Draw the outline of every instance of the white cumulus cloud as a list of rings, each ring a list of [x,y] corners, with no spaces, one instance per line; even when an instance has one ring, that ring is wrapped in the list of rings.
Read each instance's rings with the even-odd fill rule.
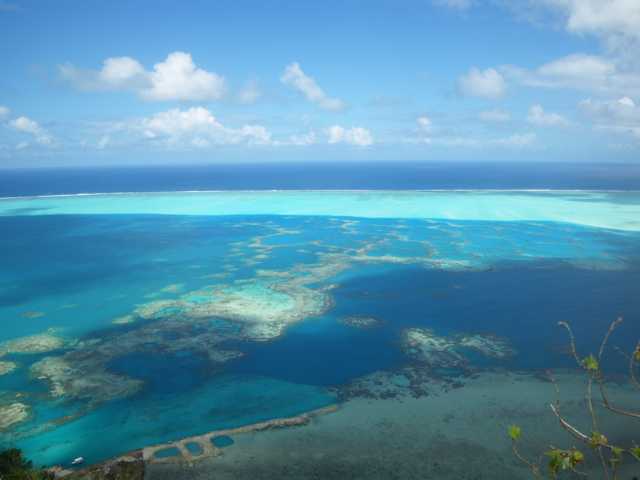
[[[130,57],[112,57],[105,60],[100,70],[87,70],[78,68],[69,63],[57,66],[61,76],[75,87],[81,90],[90,91],[113,90],[140,90],[149,86],[149,81],[148,74],[140,63],[136,60]]]
[[[483,70],[473,67],[467,74],[460,77],[458,81],[458,88],[464,95],[469,96],[481,97],[489,99],[497,99],[501,97],[505,94],[507,85],[505,79],[497,70],[490,68]]]
[[[10,112],[10,110],[8,107],[0,105],[0,120],[1,120],[9,116]]]
[[[225,78],[215,73],[209,72],[197,66],[189,53],[181,52],[173,52],[162,62],[155,64],[152,70],[147,71],[140,62],[130,57],[112,57],[105,60],[100,70],[88,70],[80,69],[71,64],[59,65],[60,75],[77,88],[90,91],[109,90],[126,90],[135,92],[141,97],[147,100],[160,101],[176,100],[187,101],[217,100],[223,97],[226,91]]]
[[[636,0],[533,0],[538,4],[555,9],[564,16],[567,30],[577,33],[589,33],[603,36],[622,35],[640,37],[640,3]]]
[[[98,80],[108,86],[115,89],[126,87],[130,85],[142,84],[146,75],[144,68],[138,61],[129,57],[117,57],[115,58],[109,58],[104,61],[103,67],[98,73]]]
[[[207,147],[213,145],[233,145],[237,144],[256,145],[273,145],[270,132],[262,125],[247,124],[239,128],[228,127],[219,122],[209,110],[203,107],[193,107],[185,110],[171,109],[137,121],[132,125],[132,129],[150,140],[172,148]]]
[[[623,70],[612,60],[601,56],[582,54],[573,54],[547,63],[535,69],[531,70],[513,66],[505,66],[500,69],[508,78],[525,86],[555,89],[572,89],[596,93],[602,95],[640,95],[640,72],[629,70]]]
[[[548,12],[559,19],[567,32],[583,36],[590,35],[601,41],[603,47],[601,55],[592,55],[577,53],[555,60],[534,70],[523,69],[515,67],[505,73],[513,73],[525,85],[577,89],[612,97],[625,95],[638,96],[640,92],[640,10],[640,0],[528,0],[522,2],[508,1],[502,2],[521,16],[542,19],[544,23],[549,23]],[[545,16],[539,17],[539,12]]]
[[[344,102],[338,98],[334,98],[327,95],[324,91],[316,82],[313,78],[305,74],[298,63],[294,62],[286,66],[285,70],[281,77],[281,82],[286,85],[300,92],[311,102],[316,104],[322,108],[328,110],[342,110],[345,106]]]
[[[199,68],[194,63],[190,54],[182,52],[174,52],[169,55],[166,60],[155,65],[150,75],[151,87],[140,91],[143,97],[152,100],[216,100],[221,98],[225,91],[225,81],[223,77]]]
[[[337,125],[333,125],[327,129],[328,143],[331,144],[344,143],[361,147],[364,147],[372,145],[374,141],[371,132],[367,129],[360,127],[347,128]]]
[[[530,107],[527,117],[527,122],[536,126],[551,127],[564,127],[569,125],[569,121],[560,114],[551,112],[546,112],[540,104],[535,104]]]
[[[9,125],[16,130],[32,136],[36,142],[42,145],[49,146],[53,144],[53,137],[35,121],[25,116],[21,116],[9,122]]]

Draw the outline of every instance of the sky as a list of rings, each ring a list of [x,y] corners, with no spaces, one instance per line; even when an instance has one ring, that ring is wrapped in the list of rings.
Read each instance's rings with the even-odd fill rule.
[[[0,0],[0,168],[29,167],[304,161],[459,161],[640,162],[640,0],[297,0],[141,1]]]

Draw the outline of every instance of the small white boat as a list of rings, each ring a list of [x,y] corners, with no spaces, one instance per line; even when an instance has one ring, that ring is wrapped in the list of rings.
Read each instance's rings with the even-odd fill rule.
[[[79,465],[85,462],[83,457],[76,457],[71,463],[71,465]]]

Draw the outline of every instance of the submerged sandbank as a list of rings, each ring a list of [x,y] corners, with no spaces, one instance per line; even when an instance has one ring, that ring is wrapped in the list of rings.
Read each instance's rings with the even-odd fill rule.
[[[219,480],[243,478],[268,479],[386,479],[390,478],[456,480],[464,478],[483,478],[497,480],[523,480],[531,478],[531,473],[514,457],[506,431],[508,424],[517,423],[523,430],[522,449],[527,458],[535,459],[552,443],[560,447],[571,447],[576,443],[558,424],[549,407],[555,396],[554,386],[543,378],[530,374],[486,372],[464,380],[461,388],[445,389],[437,380],[430,383],[428,395],[417,398],[406,396],[387,399],[354,398],[346,402],[333,414],[319,417],[302,427],[250,432],[234,437],[235,443],[216,456],[193,462],[169,462],[147,464],[146,479],[196,480],[214,477]],[[563,404],[567,405],[571,421],[586,428],[591,422],[583,407],[585,378],[582,374],[566,372],[556,375]],[[597,408],[602,426],[612,441],[628,438],[628,421]],[[621,405],[632,405],[638,394],[629,385],[610,386],[610,395]],[[638,465],[627,458],[620,471],[620,478],[630,478]],[[597,478],[600,474],[597,463],[589,462],[581,469]]]
[[[217,446],[215,440],[219,438],[228,438],[232,436],[263,431],[267,430],[307,425],[316,417],[336,412],[339,408],[335,404],[292,417],[277,418],[236,428],[217,430],[171,442],[143,448],[143,458],[146,462],[153,463],[181,462],[185,461],[189,462],[217,456],[222,454],[222,449],[236,442],[224,442],[224,446]],[[166,451],[176,452],[172,455],[161,455]]]

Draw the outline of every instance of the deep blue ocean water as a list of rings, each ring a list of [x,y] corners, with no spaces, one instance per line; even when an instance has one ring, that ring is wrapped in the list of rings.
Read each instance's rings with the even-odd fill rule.
[[[600,164],[549,162],[537,163],[422,162],[418,163],[388,162],[364,163],[321,163],[241,164],[196,166],[69,168],[0,170],[0,197],[11,196],[62,194],[100,192],[131,192],[215,190],[326,189],[385,189],[389,190],[418,189],[581,189],[640,190],[640,166],[636,164]]]
[[[21,446],[38,464],[65,463],[82,454],[90,463],[148,445],[214,430],[305,412],[337,401],[329,389],[375,371],[400,367],[409,361],[400,347],[403,330],[414,327],[430,328],[443,337],[459,333],[492,334],[506,339],[518,353],[505,361],[472,355],[474,366],[534,370],[572,365],[566,353],[567,338],[555,323],[568,320],[579,332],[579,349],[594,352],[609,323],[618,316],[625,316],[625,334],[614,337],[617,346],[630,349],[640,334],[640,233],[550,222],[514,222],[371,219],[315,216],[47,215],[17,215],[0,216],[0,342],[57,329],[56,334],[74,341],[57,351],[35,354],[9,353],[2,359],[19,362],[17,371],[0,377],[0,405],[18,399],[31,407],[30,418],[0,435],[0,444]],[[0,196],[88,192],[211,189],[348,188],[573,188],[636,189],[639,177],[634,167],[514,166],[507,171],[495,165],[479,165],[458,170],[435,165],[377,166],[346,165],[333,167],[280,165],[224,167],[0,172]],[[289,282],[311,277],[304,287],[316,292],[330,287],[331,306],[294,323],[266,342],[238,335],[238,318],[191,318],[177,307],[168,320],[179,319],[184,327],[138,318],[132,324],[112,324],[150,302],[179,299],[204,287],[220,288],[229,294],[273,278],[277,287],[300,294]],[[147,332],[156,324],[159,330],[143,342],[109,355],[105,370],[143,383],[135,394],[100,402],[100,391],[83,398],[51,397],[48,382],[32,377],[31,365],[77,351],[92,356],[92,345],[121,346],[128,333]],[[207,349],[184,340],[209,329],[228,340]],[[341,321],[351,316],[370,316],[382,321],[377,328],[357,329]],[[221,350],[235,350],[243,355],[220,365],[208,356]],[[414,260],[425,256],[442,263],[426,265]],[[263,271],[292,275],[287,278],[263,276]],[[275,293],[266,308],[284,301]],[[607,365],[614,371],[623,367],[612,358]],[[327,275],[319,267],[334,269]]]

